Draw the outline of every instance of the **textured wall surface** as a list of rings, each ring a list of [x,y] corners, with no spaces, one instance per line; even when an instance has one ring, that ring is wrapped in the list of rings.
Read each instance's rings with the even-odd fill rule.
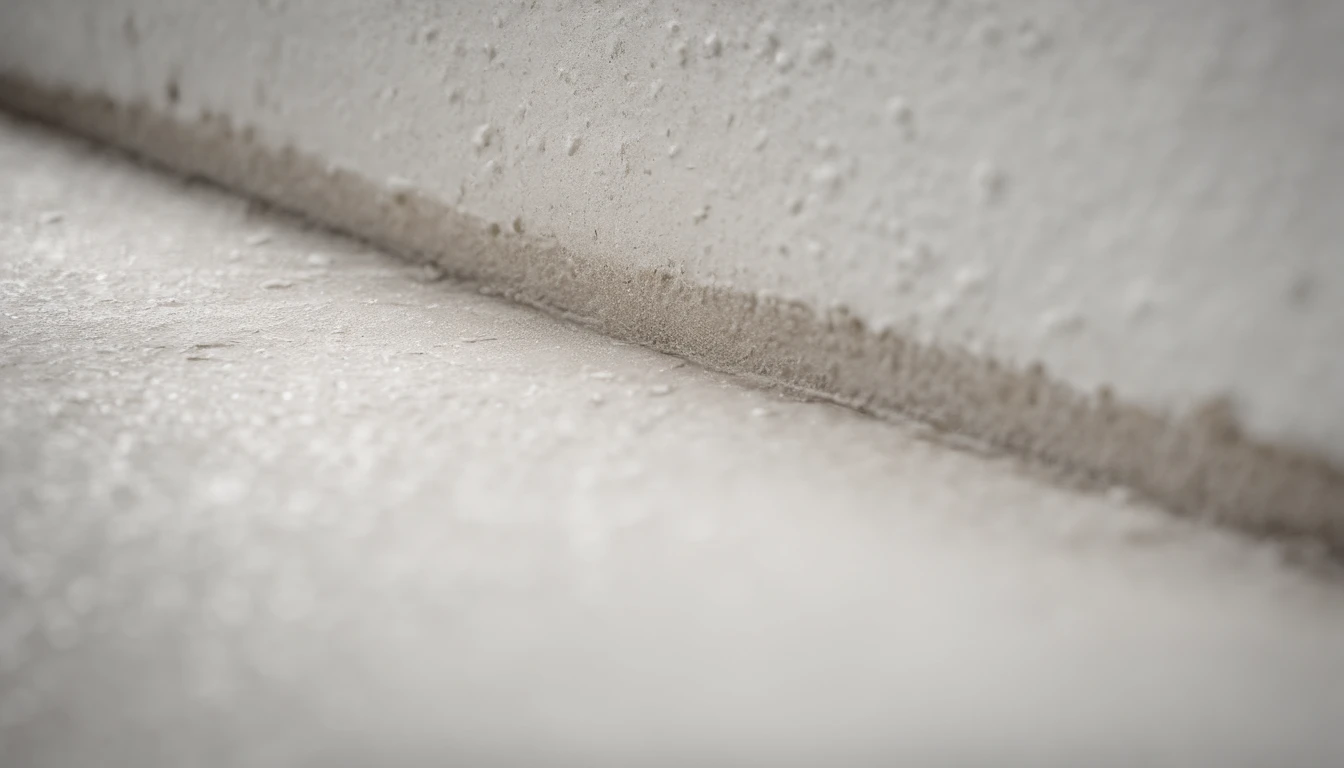
[[[1122,493],[1086,494],[1039,481],[1008,462],[946,447],[932,432],[761,389],[444,281],[426,285],[413,266],[212,189],[143,170],[115,155],[0,117],[0,718],[0,767],[21,768],[652,766],[1344,766],[1344,606],[1336,569],[1130,501]]]
[[[223,116],[255,147],[289,148],[394,195],[417,194],[420,222],[407,224],[346,188],[338,205],[313,202],[329,184],[276,158],[240,161],[226,127],[210,153],[172,137],[98,117],[60,118],[164,160],[314,213],[381,242],[432,251],[474,278],[495,269],[504,290],[529,282],[524,300],[584,316],[600,328],[730,369],[746,369],[855,402],[895,407],[1016,449],[1127,482],[1176,507],[1270,528],[1276,519],[1324,522],[1344,542],[1339,465],[1344,459],[1344,94],[1343,5],[1332,2],[1097,2],[699,3],[112,0],[12,0],[0,8],[0,73],[215,130]],[[904,347],[835,337],[852,320],[870,332],[1027,372],[1024,379],[908,358]],[[701,294],[662,291],[667,279],[738,297],[681,323],[677,305]],[[1039,370],[1100,405],[1042,403],[1034,390]],[[1197,425],[1172,437],[1144,418],[1110,414],[1112,401]],[[1240,435],[1291,450],[1283,459],[1217,447]],[[794,329],[789,301],[821,314]],[[1304,466],[1292,451],[1325,458],[1334,468]],[[526,257],[509,262],[508,240],[528,243]],[[599,282],[593,263],[626,269]],[[776,308],[747,318],[758,298]]]
[[[1343,5],[1333,2],[1060,2],[734,3],[281,1],[249,3],[167,0],[10,0],[0,12],[0,66],[182,111],[220,110],[269,136],[378,177],[401,178],[484,217],[519,224],[606,259],[675,266],[696,279],[848,308],[875,326],[905,329],[1019,362],[1035,361],[1087,391],[1105,383],[1125,398],[1178,411],[1215,395],[1231,395],[1250,429],[1344,458],[1344,90]]]

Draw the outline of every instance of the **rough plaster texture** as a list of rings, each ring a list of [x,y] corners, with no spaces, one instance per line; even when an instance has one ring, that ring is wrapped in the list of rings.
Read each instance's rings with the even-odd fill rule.
[[[0,765],[17,768],[233,766],[498,765],[1338,765],[1344,757],[1344,610],[1335,566],[1318,573],[1285,564],[1286,550],[1173,518],[1118,494],[1086,495],[1033,479],[1012,462],[948,448],[919,424],[886,424],[831,405],[786,397],[445,282],[428,283],[420,270],[209,188],[149,173],[113,155],[0,118],[0,527]]]
[[[1132,485],[1173,507],[1261,530],[1307,532],[1344,543],[1344,353],[1342,273],[1344,166],[1339,80],[1344,7],[1332,2],[795,4],[263,2],[18,0],[0,9],[0,59],[11,104],[299,209],[397,250],[440,261],[456,275],[591,322],[605,331],[693,356],[721,368],[759,373],[877,410],[897,409],[1047,460]]]

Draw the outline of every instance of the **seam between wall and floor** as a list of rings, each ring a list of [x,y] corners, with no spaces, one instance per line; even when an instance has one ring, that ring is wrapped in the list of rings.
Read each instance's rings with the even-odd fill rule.
[[[1258,535],[1307,539],[1344,557],[1344,471],[1324,458],[1245,435],[1227,401],[1214,401],[1183,418],[1170,417],[1119,399],[1106,389],[1087,394],[1051,377],[1039,364],[1017,367],[952,346],[922,344],[896,330],[873,331],[843,308],[820,312],[801,302],[693,283],[672,270],[639,268],[590,258],[560,242],[480,219],[419,190],[390,187],[287,146],[267,146],[251,128],[235,126],[224,116],[205,113],[193,121],[140,103],[120,103],[103,95],[45,86],[16,73],[0,73],[0,107],[123,149],[176,173],[200,176],[408,258],[440,265],[450,277],[480,285],[483,290],[583,323],[613,337],[650,346],[726,372],[753,375],[881,416],[911,416],[945,431],[976,439],[1098,486],[1122,484],[1172,511]]]

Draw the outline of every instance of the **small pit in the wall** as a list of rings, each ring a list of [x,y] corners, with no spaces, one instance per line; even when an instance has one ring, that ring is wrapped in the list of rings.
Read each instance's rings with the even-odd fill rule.
[[[175,105],[180,102],[181,95],[180,86],[176,78],[173,78],[168,80],[165,86],[165,97],[170,104]]]

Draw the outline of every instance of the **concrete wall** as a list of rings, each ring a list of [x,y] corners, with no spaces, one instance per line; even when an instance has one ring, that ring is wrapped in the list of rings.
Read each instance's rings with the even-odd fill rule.
[[[263,143],[290,146],[396,188],[414,188],[459,212],[543,239],[600,262],[669,271],[692,283],[798,300],[821,311],[840,306],[868,327],[1024,369],[1033,362],[1083,394],[1105,387],[1121,401],[1176,418],[1214,401],[1254,438],[1344,463],[1344,45],[1344,4],[1326,0],[1291,2],[1204,0],[973,2],[962,0],[810,3],[736,2],[445,2],[378,0],[9,0],[0,10],[0,70],[194,118],[204,109],[253,127]]]

